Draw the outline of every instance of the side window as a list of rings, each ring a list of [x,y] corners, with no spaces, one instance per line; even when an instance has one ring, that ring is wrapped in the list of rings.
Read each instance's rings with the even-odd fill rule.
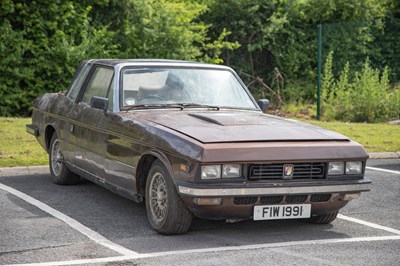
[[[91,64],[86,63],[78,70],[79,72],[76,76],[73,82],[66,95],[70,100],[75,101],[76,98],[88,73],[90,69],[91,65]]]
[[[89,104],[92,97],[95,96],[106,98],[110,95],[112,99],[112,93],[110,88],[112,88],[113,73],[114,73],[113,69],[109,68],[101,67],[96,67],[87,85],[85,90],[81,101]],[[112,105],[112,103],[109,104]]]

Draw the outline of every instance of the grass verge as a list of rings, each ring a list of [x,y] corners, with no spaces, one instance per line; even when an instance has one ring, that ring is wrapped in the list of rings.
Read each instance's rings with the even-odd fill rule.
[[[358,142],[369,152],[395,152],[400,151],[400,125],[395,125],[384,123],[373,124],[361,123],[335,122],[331,122],[315,121],[307,120],[306,122],[332,130],[342,134]]]
[[[35,137],[27,133],[25,129],[25,125],[31,123],[31,118],[8,118],[0,117],[0,167],[23,166],[44,165],[48,163],[48,155],[38,143]]]
[[[0,167],[23,166],[44,165],[48,164],[48,155],[38,143],[34,137],[25,131],[25,125],[31,123],[31,118],[0,118]],[[341,122],[326,122],[307,120],[307,122],[339,132],[362,144],[368,152],[400,151],[400,125],[380,124],[347,123]]]

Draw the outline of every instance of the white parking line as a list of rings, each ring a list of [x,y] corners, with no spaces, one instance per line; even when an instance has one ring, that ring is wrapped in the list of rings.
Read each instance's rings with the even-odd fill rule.
[[[263,244],[238,246],[222,247],[199,249],[172,251],[154,253],[136,254],[138,255],[112,257],[92,259],[75,260],[67,261],[59,261],[39,263],[21,264],[6,265],[9,266],[56,266],[73,265],[86,264],[103,263],[123,261],[144,258],[185,254],[205,253],[216,252],[250,250],[268,248],[274,248],[295,246],[304,245],[317,245],[326,244],[347,243],[362,242],[381,241],[393,241],[400,240],[400,236],[394,236],[369,237],[347,238],[329,239],[317,240],[295,241],[287,242]]]
[[[380,168],[372,167],[367,166],[366,169],[371,170],[378,171],[387,172],[389,173],[400,174],[400,171],[397,171],[385,169]]]
[[[107,239],[103,236],[89,228],[80,223],[74,219],[62,213],[39,201],[33,198],[26,194],[15,189],[0,183],[0,189],[1,189],[19,198],[40,209],[44,211],[54,217],[64,222],[73,228],[86,236],[90,239],[97,243],[117,252],[122,255],[134,255],[139,254],[115,243]]]
[[[362,220],[355,218],[349,217],[344,215],[338,214],[337,218],[341,219],[364,225],[370,227],[377,229],[383,230],[385,231],[399,235],[400,235],[400,230],[394,229],[389,227],[383,226],[373,223]]]
[[[109,257],[103,258],[62,261],[58,261],[38,263],[18,264],[13,264],[9,266],[52,266],[77,265],[86,264],[105,263],[123,261],[145,258],[186,254],[232,251],[261,249],[266,248],[274,248],[307,245],[334,244],[339,243],[369,242],[374,241],[396,241],[400,240],[400,230],[395,229],[339,214],[337,218],[356,223],[373,228],[396,234],[395,236],[362,237],[352,238],[325,239],[317,240],[296,241],[276,243],[234,246],[197,249],[170,251],[151,253],[137,253],[110,241],[101,235],[73,219],[24,193],[7,186],[0,183],[0,189],[1,189],[20,198],[66,223],[70,226],[94,241],[104,246],[121,254],[122,256]],[[396,174],[400,174],[400,171],[395,171],[372,167],[365,167],[370,170],[387,172]]]

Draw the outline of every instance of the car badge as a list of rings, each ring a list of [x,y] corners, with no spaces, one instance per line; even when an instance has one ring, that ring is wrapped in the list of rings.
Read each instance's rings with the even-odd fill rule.
[[[294,165],[292,164],[284,164],[283,167],[283,177],[281,178],[286,179],[293,179],[294,169]]]

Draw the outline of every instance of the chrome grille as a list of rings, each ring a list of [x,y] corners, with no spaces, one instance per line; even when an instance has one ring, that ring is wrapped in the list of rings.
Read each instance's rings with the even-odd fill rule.
[[[239,197],[234,197],[234,205],[253,205],[257,203],[260,204],[300,204],[310,202],[312,203],[317,202],[322,202],[320,203],[326,202],[330,200],[333,194],[302,194],[298,195],[274,196],[261,196],[259,197],[255,196],[243,197],[245,196]]]
[[[250,164],[248,174],[249,172],[249,179],[283,179],[283,173],[284,163],[280,163],[278,164]],[[326,163],[293,163],[294,168],[293,179],[320,179],[325,178],[325,173]]]

